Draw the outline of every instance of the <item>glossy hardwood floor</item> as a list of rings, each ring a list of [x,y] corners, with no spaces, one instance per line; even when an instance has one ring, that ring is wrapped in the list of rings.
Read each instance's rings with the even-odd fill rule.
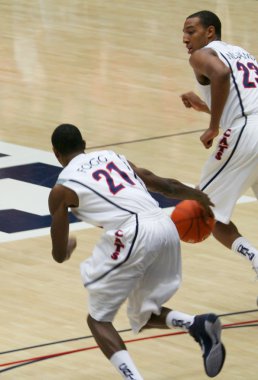
[[[29,205],[41,215],[47,215],[47,188],[43,189],[39,198],[32,196],[40,190],[34,185],[21,186],[16,177],[8,181],[6,175],[10,166],[45,160],[46,164],[59,166],[51,153],[50,134],[59,123],[68,122],[77,125],[86,137],[89,150],[108,147],[126,155],[132,162],[149,168],[162,176],[173,177],[190,184],[197,184],[202,165],[209,152],[203,149],[198,137],[207,124],[208,117],[184,108],[179,97],[183,92],[197,88],[182,41],[182,30],[185,17],[198,10],[209,9],[217,13],[222,20],[224,40],[243,46],[258,57],[257,28],[258,1],[250,0],[198,1],[198,6],[193,1],[149,0],[56,0],[12,0],[0,2],[1,23],[0,108],[0,186],[1,192],[0,211]],[[87,298],[79,276],[79,263],[89,255],[100,234],[98,229],[80,227],[73,230],[78,239],[78,248],[71,260],[61,265],[51,259],[49,229],[14,233],[0,232],[0,332],[0,373],[4,380],[82,380],[119,379],[118,375],[96,346],[85,321],[87,309]],[[193,314],[213,311],[222,315],[224,341],[227,349],[227,359],[223,371],[217,378],[223,380],[256,380],[258,371],[257,327],[258,313],[256,302],[258,287],[249,263],[224,248],[211,237],[199,245],[182,244],[183,270],[183,285],[167,306]],[[118,314],[115,323],[123,338],[145,380],[205,380],[200,348],[187,334],[173,335],[178,330],[164,331],[154,330],[135,336],[130,332],[124,306]],[[253,195],[249,191],[237,206],[233,218],[242,233],[258,247],[257,228],[257,203],[253,202]],[[1,225],[16,225],[18,219],[4,220],[2,215]]]

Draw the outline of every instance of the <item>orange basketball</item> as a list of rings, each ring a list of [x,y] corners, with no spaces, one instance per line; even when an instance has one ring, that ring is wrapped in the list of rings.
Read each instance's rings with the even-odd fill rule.
[[[210,235],[213,229],[215,222],[215,218],[210,217],[205,221],[204,215],[204,211],[200,204],[196,201],[192,200],[185,200],[177,204],[171,215],[172,220],[176,226],[181,240],[188,243],[197,243],[207,239]]]

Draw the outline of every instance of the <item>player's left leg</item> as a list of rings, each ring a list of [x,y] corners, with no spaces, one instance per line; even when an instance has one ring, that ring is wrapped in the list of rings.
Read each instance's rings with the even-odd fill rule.
[[[129,378],[137,380],[143,380],[143,378],[138,371],[129,354],[123,341],[111,322],[101,322],[96,320],[89,315],[88,314],[87,321],[88,325],[96,341],[104,355],[107,357],[120,374],[123,379],[127,379]]]

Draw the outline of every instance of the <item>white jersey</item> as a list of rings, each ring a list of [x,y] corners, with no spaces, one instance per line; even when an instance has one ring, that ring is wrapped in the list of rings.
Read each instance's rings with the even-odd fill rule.
[[[180,243],[178,233],[170,217],[159,206],[149,193],[144,184],[134,171],[124,156],[119,155],[112,151],[103,150],[79,155],[72,159],[59,175],[57,182],[71,189],[77,193],[79,200],[79,207],[71,209],[79,219],[104,228],[101,238],[94,248],[91,256],[81,263],[80,268],[83,284],[88,290],[88,300],[89,314],[98,321],[112,322],[120,307],[128,298],[128,307],[127,311],[132,329],[137,332],[146,324],[152,314],[159,315],[162,305],[169,300],[177,290],[181,282],[181,266]]]
[[[218,56],[231,71],[230,90],[228,98],[221,118],[220,125],[224,131],[232,126],[236,119],[250,115],[258,114],[258,64],[255,58],[241,47],[230,45],[221,41],[214,41],[203,47],[212,49],[216,52]],[[210,109],[211,103],[210,85],[205,86],[200,85],[204,100]]]
[[[133,215],[143,212],[155,210],[159,207],[157,201],[150,195],[141,179],[135,173],[124,156],[119,155],[112,151],[103,150],[79,155],[74,158],[62,171],[59,176],[57,182],[75,191],[79,199],[79,208],[72,208],[72,212],[81,220],[92,224],[96,226],[100,226],[107,230],[111,228],[116,228],[128,220]]]

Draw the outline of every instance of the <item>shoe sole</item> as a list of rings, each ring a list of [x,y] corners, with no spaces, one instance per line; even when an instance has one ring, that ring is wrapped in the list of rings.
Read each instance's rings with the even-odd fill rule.
[[[222,368],[225,360],[226,353],[225,348],[220,339],[221,337],[221,324],[218,318],[214,321],[210,321],[206,320],[205,323],[205,331],[209,336],[212,342],[213,347],[212,347],[210,352],[208,356],[204,360],[204,365],[206,373],[209,377],[214,377],[218,375]]]

